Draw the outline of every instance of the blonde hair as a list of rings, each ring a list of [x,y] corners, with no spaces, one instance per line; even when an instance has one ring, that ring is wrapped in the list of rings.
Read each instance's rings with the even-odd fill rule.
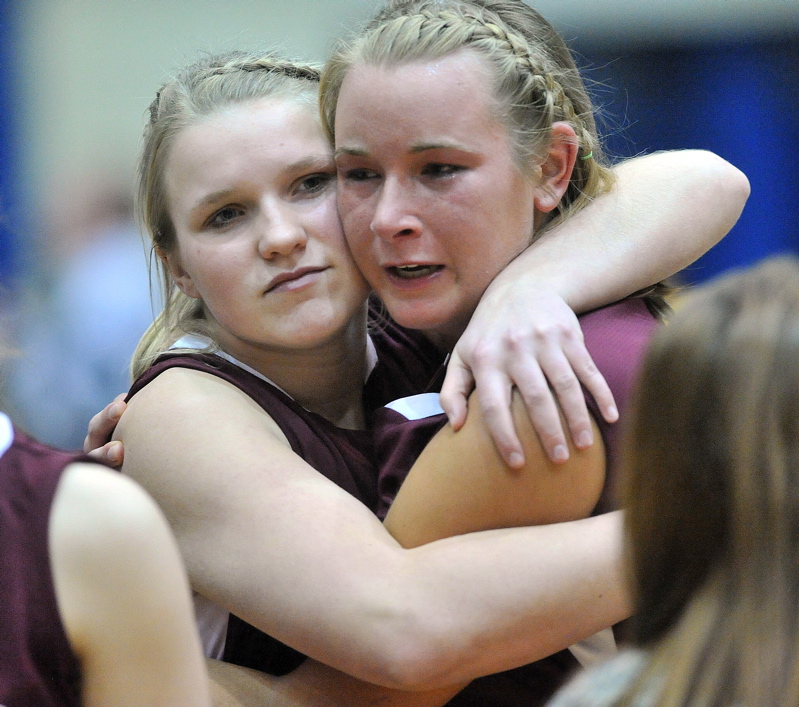
[[[792,258],[770,259],[752,270],[730,274],[689,296],[669,325],[655,335],[638,384],[624,458],[626,526],[633,587],[636,596],[635,643],[651,651],[646,670],[618,705],[633,705],[641,695],[656,695],[659,707],[783,706],[799,706],[799,408],[799,261]]]
[[[321,67],[286,60],[270,54],[235,51],[206,57],[185,67],[161,87],[149,108],[149,119],[143,134],[143,144],[138,166],[138,190],[137,213],[143,229],[151,238],[153,252],[167,254],[175,251],[176,233],[169,213],[165,185],[165,173],[173,143],[179,133],[199,120],[229,105],[244,103],[267,97],[296,100],[315,108]],[[154,360],[182,335],[188,333],[209,335],[202,301],[188,297],[175,286],[166,265],[159,259],[159,278],[163,287],[164,309],[142,338],[133,357],[131,372],[134,379],[146,370]]]
[[[568,190],[547,224],[549,228],[571,212],[579,210],[592,198],[609,190],[614,182],[613,174],[604,159],[596,128],[593,107],[573,58],[562,38],[541,15],[519,0],[393,0],[369,24],[362,35],[349,44],[342,45],[325,65],[320,88],[320,108],[325,129],[333,138],[338,96],[347,72],[357,64],[388,66],[423,59],[436,59],[466,48],[479,52],[493,72],[493,89],[498,116],[505,124],[518,168],[528,174],[535,159],[542,159],[548,147],[553,123],[564,120],[574,128],[578,143],[578,158]]]

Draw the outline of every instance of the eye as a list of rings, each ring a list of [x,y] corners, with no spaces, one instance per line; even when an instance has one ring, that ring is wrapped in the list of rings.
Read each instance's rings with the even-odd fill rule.
[[[217,229],[222,229],[228,226],[234,221],[244,215],[244,209],[236,206],[226,206],[215,212],[208,221],[207,224],[210,228]]]
[[[340,173],[345,180],[350,181],[359,182],[377,178],[379,174],[373,170],[362,168],[352,168],[354,169],[342,170]]]
[[[334,175],[330,173],[317,173],[306,176],[299,180],[295,189],[297,193],[308,195],[314,195],[325,190],[334,179]]]
[[[448,177],[466,169],[465,167],[458,165],[443,163],[428,163],[423,167],[422,172],[423,176],[436,177]]]

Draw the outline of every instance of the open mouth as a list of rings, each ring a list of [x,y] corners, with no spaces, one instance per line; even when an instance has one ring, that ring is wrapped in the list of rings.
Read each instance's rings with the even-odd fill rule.
[[[407,265],[405,266],[394,266],[387,268],[391,273],[402,279],[415,279],[431,275],[443,269],[443,265]]]

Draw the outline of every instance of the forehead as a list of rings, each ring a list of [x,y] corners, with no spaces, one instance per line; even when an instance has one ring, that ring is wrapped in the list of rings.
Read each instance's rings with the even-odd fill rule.
[[[498,117],[497,104],[491,91],[492,76],[488,61],[472,50],[464,49],[440,58],[417,60],[384,66],[368,64],[354,65],[348,72],[342,84],[337,105],[335,131],[337,147],[346,146],[346,142],[379,132],[412,134],[418,133],[432,138],[437,131],[443,135],[452,133],[465,134],[476,131],[482,134],[504,133],[504,126]]]
[[[254,150],[259,153],[268,153],[289,145],[301,146],[307,144],[316,147],[317,142],[324,139],[314,106],[299,100],[266,98],[226,106],[200,118],[176,134],[172,147],[170,158],[197,152],[223,152],[232,148]]]
[[[204,117],[177,133],[170,149],[165,167],[167,190],[173,198],[179,196],[177,189],[190,183],[200,189],[226,181],[231,182],[272,174],[297,165],[329,160],[331,151],[321,127],[315,107],[308,103],[291,99],[261,99],[254,101],[226,106]]]

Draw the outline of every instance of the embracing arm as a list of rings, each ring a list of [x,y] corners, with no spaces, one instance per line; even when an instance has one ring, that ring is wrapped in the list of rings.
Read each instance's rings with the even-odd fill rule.
[[[314,658],[361,679],[397,689],[432,689],[467,682],[474,677],[517,666],[550,654],[625,617],[629,610],[621,568],[620,518],[611,516],[557,525],[492,531],[446,539],[411,550],[403,550],[365,506],[310,467],[281,442],[273,422],[250,400],[223,380],[194,371],[172,370],[162,374],[133,398],[118,428],[125,444],[125,471],[136,477],[158,501],[173,526],[195,589],[276,638]]]
[[[215,707],[311,707],[412,707],[442,707],[459,691],[460,687],[444,688],[428,691],[408,691],[394,690],[365,682],[308,658],[301,666],[285,676],[277,677],[227,663],[212,660],[207,663],[211,679],[213,703]]]
[[[82,697],[85,707],[108,705],[191,707],[210,705],[209,687],[195,625],[188,584],[175,542],[160,511],[144,492],[128,479],[93,464],[72,464],[65,470],[54,499],[49,528],[51,559],[58,606],[68,637],[80,661],[83,679]]]
[[[405,479],[385,519],[385,527],[405,547],[413,547],[445,537],[482,530],[563,522],[587,517],[597,504],[605,482],[605,451],[601,436],[593,424],[597,442],[585,450],[574,450],[565,464],[553,464],[544,452],[519,394],[514,393],[511,408],[525,455],[525,465],[518,469],[509,469],[500,457],[487,429],[479,400],[471,400],[469,417],[458,432],[446,424],[426,446]]]
[[[616,167],[618,181],[614,189],[545,234],[519,256],[491,283],[452,356],[442,394],[442,405],[456,429],[466,419],[466,398],[475,383],[500,454],[512,466],[521,466],[524,458],[508,412],[512,385],[519,387],[549,457],[560,462],[568,457],[566,440],[548,384],[554,389],[577,447],[584,448],[592,441],[589,418],[578,382],[582,382],[595,397],[604,417],[611,422],[616,416],[612,396],[584,347],[574,311],[584,312],[620,299],[668,277],[689,265],[719,241],[736,222],[749,195],[749,182],[739,170],[712,153],[699,150],[663,152],[629,160]]]

